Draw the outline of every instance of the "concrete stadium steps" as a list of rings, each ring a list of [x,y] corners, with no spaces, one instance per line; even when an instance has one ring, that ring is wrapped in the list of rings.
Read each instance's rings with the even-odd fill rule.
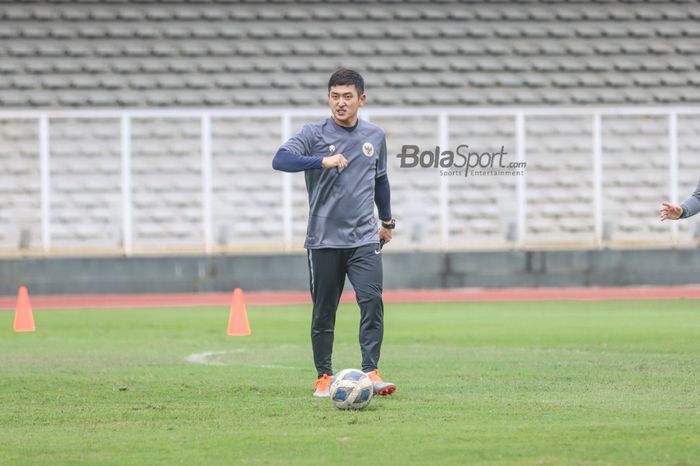
[[[592,168],[591,160],[592,146],[592,123],[590,117],[530,117],[527,121],[525,136],[526,141],[527,165],[525,181],[527,193],[526,237],[528,241],[542,242],[549,241],[562,243],[591,241],[593,237]]]
[[[203,243],[202,217],[201,152],[200,120],[195,119],[149,119],[141,118],[132,120],[132,136],[131,149],[133,215],[134,232],[133,241],[135,247],[160,247],[195,246]],[[158,200],[158,204],[153,204],[154,199]]]
[[[51,196],[51,224],[52,246],[58,248],[109,248],[121,243],[121,164],[119,124],[118,119],[60,119],[50,122],[49,129],[50,147],[49,145]]]
[[[443,182],[447,181],[449,196],[449,218],[450,244],[465,247],[474,242],[486,243],[501,243],[515,240],[513,226],[516,219],[516,181],[514,177],[498,176],[466,176],[465,169],[455,169],[460,173],[454,176],[447,176]],[[509,117],[451,117],[450,121],[449,140],[449,150],[455,151],[459,145],[469,146],[459,150],[463,154],[471,152],[488,153],[500,152],[502,145],[509,154],[504,156],[504,162],[514,161],[515,133],[514,119]]]
[[[215,212],[213,220],[214,238],[215,244],[224,247],[239,244],[279,244],[283,235],[283,220],[281,204],[283,183],[281,173],[273,171],[271,167],[272,157],[281,143],[281,127],[279,118],[245,118],[225,119],[213,119],[212,124],[213,207]]]
[[[654,169],[655,158],[668,154],[668,119],[663,117],[645,116],[606,116],[603,121],[602,146],[603,154],[611,154],[604,159],[603,174],[604,236],[611,241],[626,241],[668,238],[669,226],[658,222],[659,203],[669,198],[668,169],[661,171]],[[626,197],[611,198],[605,194],[609,188],[621,188],[626,191]]]
[[[38,128],[36,121],[28,120],[0,120],[0,164],[3,168],[0,172],[0,232],[0,248],[15,249],[21,247],[37,247],[41,242],[40,171],[39,157]]]
[[[351,11],[339,4],[308,2],[295,5],[213,1],[188,4],[181,2],[74,4],[63,2],[6,5],[0,12],[0,69],[5,79],[0,80],[0,104],[7,107],[232,106],[322,105],[323,88],[331,71],[341,65],[356,67],[366,74],[369,98],[379,105],[491,105],[654,104],[700,102],[699,81],[700,53],[694,43],[700,36],[700,15],[695,4],[683,2],[645,3],[597,3],[593,8],[565,2],[500,3],[449,2],[433,4],[363,2]]]

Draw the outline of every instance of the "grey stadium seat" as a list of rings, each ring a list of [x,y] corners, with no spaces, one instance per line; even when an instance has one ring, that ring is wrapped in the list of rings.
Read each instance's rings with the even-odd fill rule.
[[[385,74],[393,70],[377,62],[406,62],[406,55],[430,58],[432,64],[423,70],[438,74],[449,68],[467,72],[473,69],[466,56],[506,57],[506,64],[517,56],[517,72],[533,69],[544,76],[562,69],[571,73],[584,66],[602,78],[581,80],[573,86],[584,90],[598,88],[600,82],[629,89],[628,103],[687,103],[696,100],[695,84],[666,79],[662,84],[672,89],[647,95],[633,91],[654,85],[655,72],[697,70],[698,48],[687,38],[698,37],[700,27],[691,21],[698,16],[691,4],[668,4],[653,6],[633,2],[621,6],[605,2],[590,9],[564,3],[515,2],[499,4],[469,4],[469,8],[449,3],[406,8],[398,3],[379,5],[369,4],[349,13],[334,3],[315,7],[273,7],[260,3],[245,4],[206,2],[194,4],[122,5],[96,4],[80,8],[65,2],[8,7],[0,19],[0,31],[7,57],[1,65],[4,73],[25,69],[31,73],[83,73],[97,76],[97,87],[114,98],[63,98],[56,93],[42,94],[42,103],[53,94],[50,106],[107,104],[128,105],[134,100],[120,97],[114,80],[107,79],[106,61],[89,64],[95,56],[110,60],[116,73],[128,73],[137,68],[148,74],[188,72],[192,66],[173,67],[172,63],[186,63],[199,56],[203,60],[195,66],[202,74],[195,86],[183,80],[182,87],[198,91],[188,101],[199,99],[199,105],[220,105],[224,100],[212,97],[225,66],[215,63],[251,63],[257,57],[310,57],[304,67],[285,67],[292,83],[294,73],[305,72],[335,56],[333,63],[342,64],[347,53],[355,55],[357,67]],[[337,19],[348,21],[348,14],[356,21],[393,21],[393,28],[365,28],[357,33],[334,25]],[[2,102],[32,105],[28,96],[35,89],[15,80],[16,97],[5,97]],[[572,92],[560,98],[550,98],[546,103],[572,104],[598,101],[602,98],[585,99]],[[624,86],[611,76],[615,68],[624,73],[632,72],[641,74]],[[84,57],[84,62],[57,61],[55,67],[46,67],[48,58],[65,56]],[[342,41],[359,36],[372,43],[335,43],[322,40],[330,35]],[[483,98],[504,81],[479,84]],[[523,95],[515,93],[497,105],[524,102]],[[286,101],[291,102],[298,85],[278,90],[287,94]],[[559,68],[552,65],[561,54],[583,57],[559,61]],[[130,57],[144,58],[145,64],[131,66]],[[490,27],[498,21],[511,21],[507,28]],[[524,80],[515,86],[525,90],[533,85]],[[148,93],[151,87],[141,83],[137,92]],[[56,89],[54,80],[48,80],[46,90]],[[417,85],[432,89],[432,80]],[[257,103],[270,106],[274,98]],[[87,92],[96,86],[77,86]],[[387,59],[375,61],[375,54],[380,54]],[[88,83],[81,77],[76,77],[76,83]],[[130,41],[131,36],[139,38],[140,43]],[[287,43],[273,43],[278,38]]]

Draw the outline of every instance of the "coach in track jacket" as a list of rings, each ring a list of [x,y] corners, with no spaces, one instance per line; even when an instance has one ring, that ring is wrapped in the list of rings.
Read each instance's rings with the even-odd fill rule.
[[[375,393],[386,396],[396,389],[395,385],[381,380],[377,369],[383,337],[383,280],[381,244],[391,242],[394,225],[390,207],[390,188],[387,173],[387,151],[385,133],[381,128],[357,117],[357,112],[366,100],[363,78],[355,71],[341,68],[331,76],[328,86],[328,99],[332,117],[316,123],[308,124],[282,145],[273,160],[273,169],[289,172],[304,171],[309,201],[309,215],[305,245],[307,250],[310,286],[313,303],[311,334],[313,353],[317,374],[315,396],[328,396],[333,369],[331,363],[336,312],[346,277],[352,282],[361,313],[359,336],[363,370],[373,380]],[[373,212],[376,203],[381,225]]]

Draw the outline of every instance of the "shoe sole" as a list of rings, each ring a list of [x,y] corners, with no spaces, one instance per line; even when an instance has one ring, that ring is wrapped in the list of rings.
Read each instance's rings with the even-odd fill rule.
[[[386,396],[390,395],[395,392],[396,388],[396,386],[390,386],[375,393],[381,396]]]

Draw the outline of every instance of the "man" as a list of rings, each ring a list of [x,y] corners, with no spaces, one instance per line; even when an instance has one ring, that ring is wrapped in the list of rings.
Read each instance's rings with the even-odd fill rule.
[[[690,217],[700,212],[700,180],[693,194],[680,205],[666,202],[662,203],[660,210],[661,217],[661,221],[667,220],[673,220]]]
[[[365,104],[364,81],[360,74],[348,69],[338,69],[330,78],[328,85],[328,100],[332,117],[314,124],[308,124],[281,146],[273,160],[273,169],[289,172],[304,171],[310,208],[305,245],[307,251],[313,309],[311,331],[313,353],[317,374],[314,396],[328,397],[333,372],[331,363],[336,311],[347,275],[354,288],[361,313],[359,337],[363,369],[373,381],[375,394],[386,395],[394,393],[396,386],[381,379],[377,368],[383,336],[383,273],[380,241],[389,243],[395,223],[391,216],[385,133],[382,129],[357,117],[357,111]],[[379,226],[374,214],[375,202],[382,222]]]

